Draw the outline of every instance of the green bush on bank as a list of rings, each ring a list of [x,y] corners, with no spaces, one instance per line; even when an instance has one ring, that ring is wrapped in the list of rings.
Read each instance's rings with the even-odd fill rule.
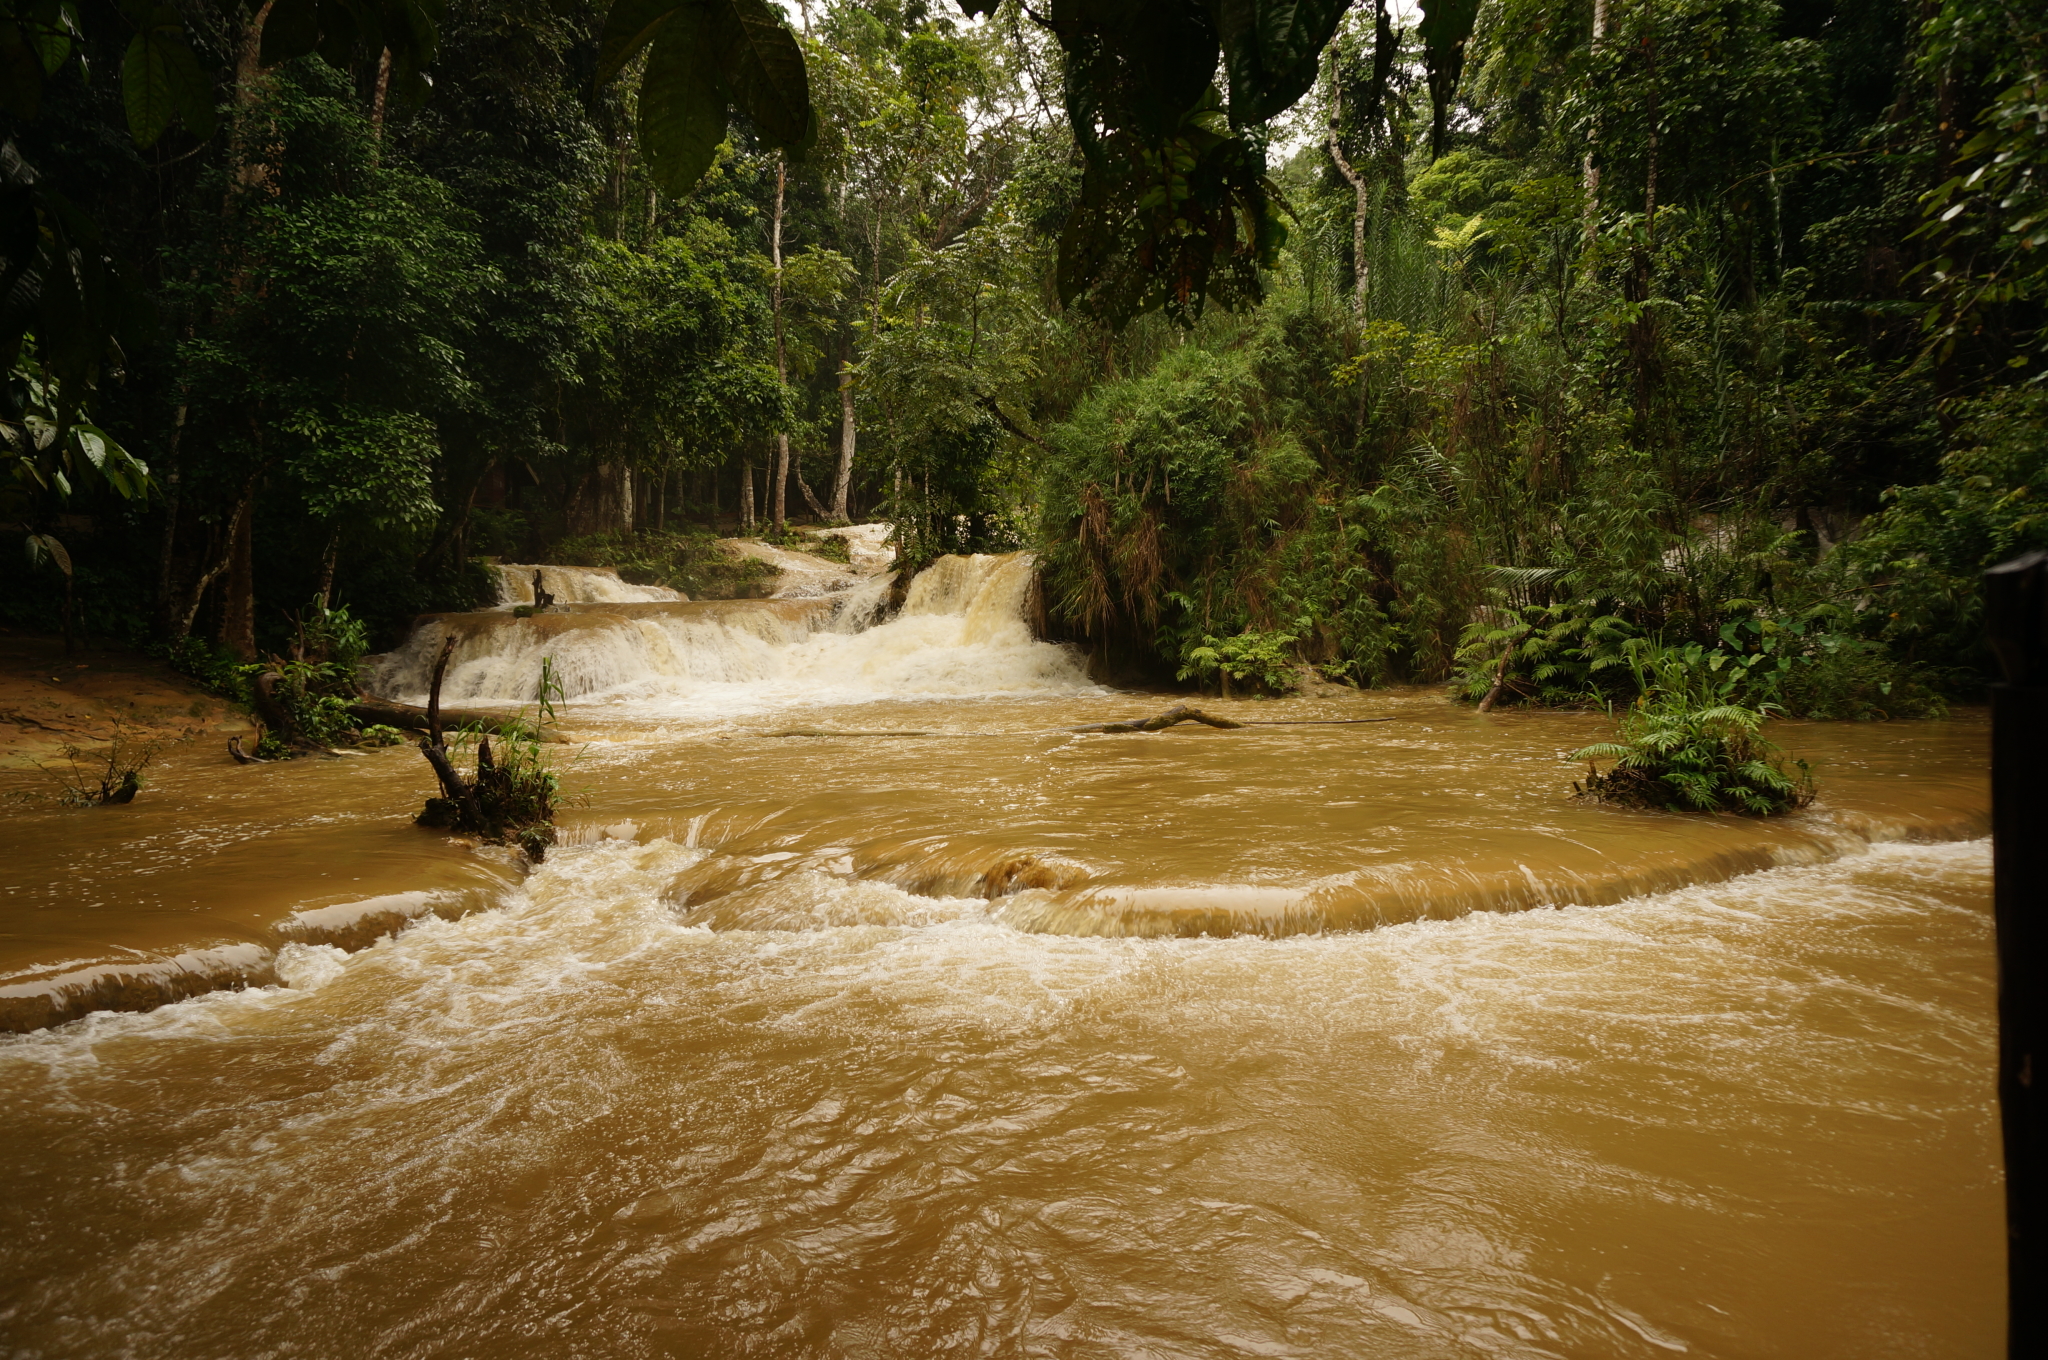
[[[1647,652],[1661,656],[1660,664],[1681,666],[1697,686],[1728,702],[1770,706],[1795,717],[1859,720],[1945,716],[1948,705],[1922,669],[1899,660],[1879,641],[1830,628],[1826,616],[1774,617],[1756,612],[1756,601],[1733,600],[1724,607],[1730,616],[1707,641],[1668,647],[1621,614],[1601,611],[1601,601],[1577,599],[1554,605],[1494,605],[1466,629],[1451,686],[1454,697],[1476,702],[1502,681],[1498,702],[1564,706],[1615,702],[1636,693],[1635,670]]]
[[[1266,694],[1283,694],[1297,687],[1300,668],[1291,650],[1297,634],[1281,631],[1263,632],[1249,630],[1229,638],[1206,637],[1185,651],[1177,679],[1186,680],[1192,678],[1206,685],[1215,681],[1224,697],[1230,697],[1232,683]]]
[[[288,759],[310,748],[345,746],[387,746],[401,739],[394,729],[375,725],[365,728],[349,709],[359,697],[356,667],[369,648],[368,628],[344,606],[331,607],[316,597],[294,617],[293,655],[246,663],[238,660],[222,646],[191,636],[157,650],[167,663],[212,692],[248,710],[259,713],[258,677],[272,675],[270,694],[289,731],[265,727],[255,753],[263,759]]]

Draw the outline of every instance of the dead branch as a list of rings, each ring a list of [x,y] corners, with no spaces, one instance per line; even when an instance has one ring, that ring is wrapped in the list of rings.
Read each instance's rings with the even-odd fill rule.
[[[1311,725],[1350,725],[1397,721],[1395,717],[1308,720],[1252,720],[1236,721],[1208,715],[1201,710],[1181,703],[1155,717],[1079,726],[1067,730],[1077,733],[1119,733],[1160,731],[1186,721],[1199,722],[1215,728],[1239,729],[1251,726]]]
[[[1185,704],[1178,704],[1165,712],[1153,717],[1079,726],[1068,730],[1076,732],[1126,733],[1159,731],[1186,721],[1195,721],[1212,727],[1229,729],[1243,727],[1244,723],[1205,714],[1202,710]]]

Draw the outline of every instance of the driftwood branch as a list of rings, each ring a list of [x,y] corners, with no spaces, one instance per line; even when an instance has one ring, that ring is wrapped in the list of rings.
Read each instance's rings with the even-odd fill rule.
[[[1149,718],[1085,725],[1068,729],[1077,733],[1119,733],[1159,731],[1187,721],[1199,722],[1215,728],[1236,729],[1252,726],[1307,725],[1350,725],[1397,721],[1396,717],[1382,717],[1349,719],[1253,720],[1237,721],[1213,716],[1186,704],[1179,704],[1159,715]]]
[[[432,671],[429,699],[426,716],[428,737],[433,747],[445,747],[440,714],[440,699],[445,670],[457,640],[455,634],[450,634],[446,639]]]
[[[1483,713],[1489,712],[1498,700],[1506,683],[1508,663],[1514,651],[1514,642],[1510,641],[1502,653],[1496,668],[1496,674],[1489,690],[1478,706],[1478,712]]]
[[[1076,732],[1094,732],[1115,733],[1159,731],[1185,721],[1195,721],[1212,727],[1229,729],[1245,726],[1240,722],[1208,715],[1201,710],[1185,704],[1179,704],[1154,717],[1115,722],[1083,725],[1069,730]]]

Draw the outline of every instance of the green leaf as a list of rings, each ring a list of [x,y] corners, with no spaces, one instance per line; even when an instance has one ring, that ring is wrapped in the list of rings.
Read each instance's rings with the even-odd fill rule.
[[[275,0],[265,21],[261,42],[260,62],[268,67],[311,53],[319,46],[322,30],[319,0]]]
[[[168,126],[176,111],[176,92],[163,46],[149,31],[137,34],[131,41],[123,60],[122,73],[123,98],[131,136],[138,147],[146,149],[157,141]]]
[[[618,0],[607,13],[600,41],[596,78],[597,85],[601,87],[616,75],[640,49],[652,41],[663,24],[678,10],[687,8],[701,13],[703,5],[685,4],[685,0]]]
[[[54,76],[69,56],[73,48],[73,38],[77,31],[75,12],[67,5],[58,10],[55,22],[39,25],[29,31],[29,38],[36,46],[46,75]]]
[[[788,149],[802,145],[812,126],[807,73],[800,45],[767,0],[725,0],[711,7],[720,70],[734,105],[753,122],[768,144]]]
[[[1266,121],[1294,104],[1314,82],[1322,53],[1349,7],[1349,0],[1209,0],[1210,16],[1220,40],[1230,82],[1230,119],[1240,126]]]
[[[166,40],[156,44],[163,54],[178,114],[189,134],[202,141],[212,136],[215,129],[215,106],[213,82],[203,69],[189,46],[184,41]]]
[[[22,28],[12,21],[0,20],[0,106],[25,122],[33,120],[39,111],[44,72],[35,49]]]
[[[725,135],[727,120],[726,92],[718,76],[718,54],[709,39],[701,11],[693,7],[677,12],[656,36],[650,51],[639,100],[639,126],[642,149],[657,186],[673,196],[689,191],[709,168]]]
[[[45,559],[52,560],[67,577],[72,575],[73,568],[68,552],[58,540],[47,534],[30,534],[25,541],[25,550],[30,563],[38,565]]]

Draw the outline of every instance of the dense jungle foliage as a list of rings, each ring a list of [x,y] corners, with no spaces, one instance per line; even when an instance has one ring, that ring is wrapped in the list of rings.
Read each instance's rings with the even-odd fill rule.
[[[151,642],[202,671],[301,649],[308,619],[360,620],[384,647],[417,611],[473,603],[489,590],[480,557],[601,563],[738,592],[708,535],[783,531],[788,520],[891,519],[907,561],[959,550],[1040,550],[1046,628],[1126,673],[1283,689],[1304,664],[1350,682],[1437,681],[1502,704],[1634,697],[1644,674],[1676,664],[1713,702],[1845,718],[1928,713],[1982,685],[1978,573],[2048,538],[2048,356],[2043,349],[2048,2],[2031,0],[1549,0],[1324,5],[1257,61],[1228,5],[938,7],[923,0],[822,0],[729,23],[788,22],[813,119],[799,125],[772,69],[690,86],[681,39],[631,47],[601,0],[180,1],[0,0],[0,307],[21,343],[8,362],[0,624]],[[1202,38],[1145,65],[1149,22]],[[712,31],[724,12],[663,6]]]

